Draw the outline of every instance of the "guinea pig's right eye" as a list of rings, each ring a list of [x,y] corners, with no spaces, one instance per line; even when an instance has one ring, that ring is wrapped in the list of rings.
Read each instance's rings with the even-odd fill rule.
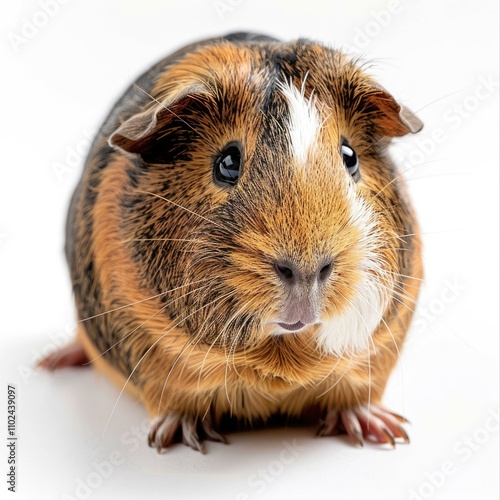
[[[234,145],[227,146],[215,160],[214,165],[214,173],[215,179],[221,183],[235,185],[238,180],[240,175],[241,157],[241,151],[239,147],[233,144]]]

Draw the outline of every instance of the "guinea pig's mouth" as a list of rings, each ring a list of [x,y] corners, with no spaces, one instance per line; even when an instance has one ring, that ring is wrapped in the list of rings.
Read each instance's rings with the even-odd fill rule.
[[[304,322],[300,320],[294,323],[288,323],[282,322],[278,320],[270,320],[266,325],[269,329],[268,331],[270,335],[275,336],[297,333],[302,331],[314,325],[318,325],[321,321],[311,322]]]
[[[297,322],[292,324],[280,323],[282,322],[278,323],[278,326],[282,328],[284,330],[291,332],[295,332],[300,330],[307,325],[305,324],[300,321]]]

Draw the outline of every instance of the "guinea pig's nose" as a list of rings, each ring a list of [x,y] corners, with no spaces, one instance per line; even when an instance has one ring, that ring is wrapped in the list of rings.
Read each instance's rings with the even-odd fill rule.
[[[297,280],[300,274],[297,267],[293,264],[289,262],[275,262],[274,266],[276,273],[281,280],[285,283],[291,284]]]
[[[333,269],[333,260],[327,261],[322,263],[317,269],[311,272],[303,272],[298,265],[289,261],[276,261],[274,265],[275,271],[282,282],[287,285],[293,285],[297,283],[312,281],[317,281],[321,283],[325,282],[330,275]]]

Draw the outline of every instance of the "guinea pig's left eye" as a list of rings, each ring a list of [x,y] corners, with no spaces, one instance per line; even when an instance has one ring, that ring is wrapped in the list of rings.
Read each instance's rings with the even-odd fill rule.
[[[233,185],[235,185],[238,180],[240,175],[241,157],[241,151],[239,147],[233,144],[234,145],[227,146],[219,156],[215,159],[214,166],[214,175],[216,180],[222,183]]]
[[[341,151],[343,158],[344,163],[348,171],[356,182],[360,179],[359,166],[359,159],[354,149],[345,143],[343,143],[341,147]]]

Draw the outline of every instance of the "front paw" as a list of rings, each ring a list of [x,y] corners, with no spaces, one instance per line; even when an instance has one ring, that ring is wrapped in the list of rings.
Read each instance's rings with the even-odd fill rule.
[[[408,422],[405,418],[393,413],[378,405],[373,404],[371,405],[362,405],[346,410],[332,410],[328,412],[318,431],[318,436],[330,436],[342,433],[347,433],[351,440],[359,446],[363,446],[365,439],[376,443],[387,444],[394,448],[397,440],[400,440],[405,443],[409,443],[409,438],[406,432],[400,424]]]
[[[156,448],[159,453],[175,443],[181,442],[194,449],[205,454],[204,440],[208,440],[220,442],[227,444],[226,438],[214,430],[210,421],[202,418],[190,415],[181,415],[174,413],[157,417],[153,422],[151,430],[148,439],[149,446]]]

